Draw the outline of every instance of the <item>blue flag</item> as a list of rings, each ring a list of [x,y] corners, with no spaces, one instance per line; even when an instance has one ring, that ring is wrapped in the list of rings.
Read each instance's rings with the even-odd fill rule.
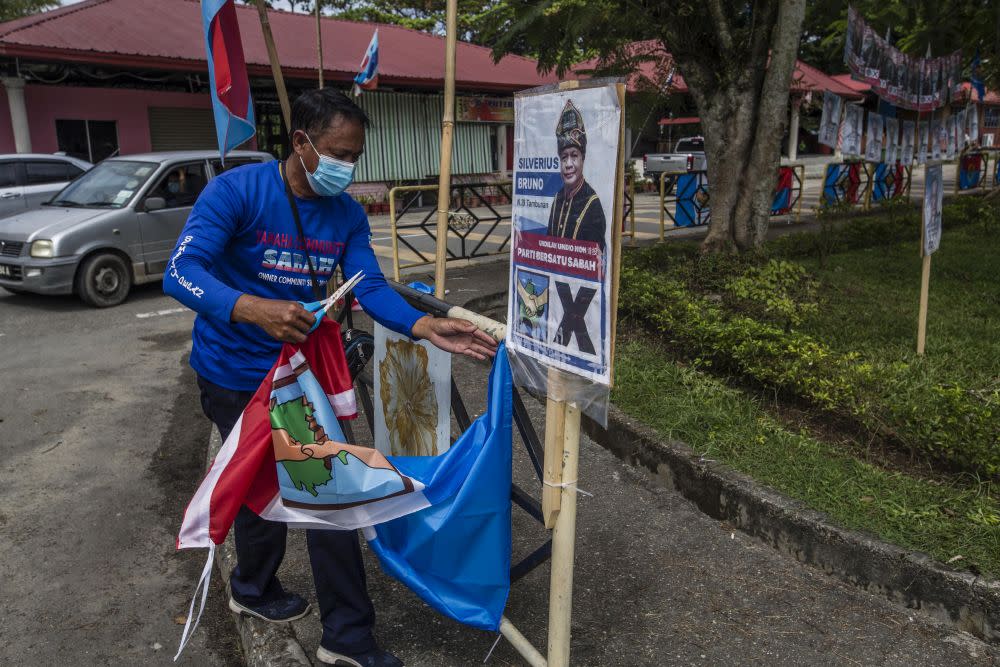
[[[388,457],[401,473],[424,481],[430,507],[365,530],[370,545],[378,557],[384,571],[404,583],[434,609],[458,621],[480,629],[497,631],[509,593],[511,550],[511,510],[512,378],[505,348],[502,344],[498,349],[489,380],[487,409],[447,452],[437,457]]]
[[[985,94],[985,85],[983,80],[978,74],[978,70],[981,63],[981,60],[979,47],[977,47],[976,53],[971,63],[970,70],[970,81],[971,85],[976,91],[980,101],[983,101]]]
[[[211,94],[220,156],[223,160],[228,152],[252,138],[256,132],[253,108],[247,71],[235,7],[233,0],[202,0],[201,6]]]

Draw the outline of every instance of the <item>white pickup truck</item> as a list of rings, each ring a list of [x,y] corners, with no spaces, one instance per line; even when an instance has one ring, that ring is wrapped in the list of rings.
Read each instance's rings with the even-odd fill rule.
[[[700,136],[681,138],[677,143],[673,153],[656,153],[644,155],[643,160],[644,174],[650,178],[657,179],[661,173],[681,173],[706,170],[706,160],[704,150],[704,139]]]

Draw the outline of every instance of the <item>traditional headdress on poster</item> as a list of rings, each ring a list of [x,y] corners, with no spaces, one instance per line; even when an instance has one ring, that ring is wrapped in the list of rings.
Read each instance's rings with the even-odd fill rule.
[[[582,114],[569,99],[561,112],[556,129],[556,135],[559,153],[570,147],[577,147],[582,153],[586,154],[587,138]]]

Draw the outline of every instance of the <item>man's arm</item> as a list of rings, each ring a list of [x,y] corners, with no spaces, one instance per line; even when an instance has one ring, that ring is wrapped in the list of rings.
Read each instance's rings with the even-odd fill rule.
[[[163,280],[164,292],[200,314],[227,322],[244,322],[256,324],[272,337],[281,341],[298,343],[303,342],[315,318],[295,301],[265,299],[246,294],[218,280],[208,269],[223,252],[229,241],[238,231],[244,215],[244,201],[224,179],[214,179],[205,189],[197,201],[179,238],[170,260]]]
[[[468,321],[454,318],[435,318],[416,310],[388,285],[379,267],[370,243],[370,229],[366,219],[362,215],[345,247],[343,262],[344,274],[351,277],[361,269],[366,277],[354,288],[359,301],[367,313],[380,323],[396,332],[416,338],[426,339],[439,348],[455,354],[463,354],[481,360],[495,355],[496,342],[487,334]]]

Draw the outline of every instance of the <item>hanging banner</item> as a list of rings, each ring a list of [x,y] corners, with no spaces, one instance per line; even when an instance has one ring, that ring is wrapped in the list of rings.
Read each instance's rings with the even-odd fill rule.
[[[843,124],[840,129],[840,142],[842,154],[846,157],[860,157],[863,133],[864,129],[864,109],[859,106],[850,104],[845,107]]]
[[[436,456],[448,450],[450,445],[451,355],[424,340],[415,342],[376,323],[375,328],[374,383],[374,443],[377,450],[388,456]]]
[[[947,132],[944,122],[939,119],[935,119],[930,122],[930,134],[931,138],[930,155],[931,159],[936,161],[942,159],[947,149]]]
[[[512,244],[507,339],[510,349],[555,367],[587,378],[596,383],[611,386],[612,228],[622,115],[617,83],[598,86],[515,96],[515,159]]]
[[[893,165],[898,161],[899,135],[899,120],[895,118],[885,118],[885,155],[884,162],[889,165]]]
[[[922,122],[918,124],[918,148],[917,163],[921,165],[926,163],[930,146],[930,139],[929,124],[926,122]]]
[[[870,162],[875,162],[877,163],[882,161],[883,136],[883,116],[873,111],[868,111],[868,124],[866,140],[865,159]]]
[[[938,58],[919,58],[906,54],[889,44],[870,27],[853,7],[849,7],[845,42],[844,61],[854,79],[867,83],[878,96],[891,104],[912,110],[931,111],[949,103],[953,95],[961,90],[961,51],[956,51],[949,55]]]
[[[824,96],[821,121],[818,136],[819,143],[835,149],[837,146],[838,135],[841,119],[841,114],[843,102],[842,98],[828,90],[824,92]]]
[[[979,140],[979,114],[978,107],[974,104],[970,102],[967,109],[967,131],[969,142],[973,144],[978,144]]]
[[[923,207],[923,240],[922,247],[924,255],[932,255],[939,247],[941,236],[941,216],[943,200],[943,172],[942,165],[936,164],[926,166],[925,177],[925,185]]]
[[[946,144],[946,159],[950,160],[955,158],[957,150],[958,117],[955,114],[947,118],[945,122]]]
[[[909,166],[913,164],[915,141],[915,122],[911,120],[904,120],[902,124],[902,135],[900,149],[900,162],[905,166]]]

